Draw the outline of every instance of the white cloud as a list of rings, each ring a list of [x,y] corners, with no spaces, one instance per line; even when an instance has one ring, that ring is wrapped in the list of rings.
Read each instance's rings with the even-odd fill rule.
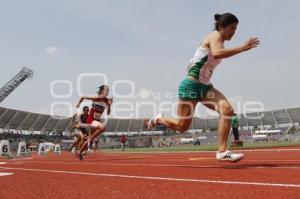
[[[153,92],[153,91],[148,89],[142,88],[138,94],[137,93],[137,97],[139,97],[144,100],[148,99],[152,96]]]
[[[47,48],[43,51],[48,55],[53,55],[58,53],[61,49],[60,47],[56,46],[51,46]]]

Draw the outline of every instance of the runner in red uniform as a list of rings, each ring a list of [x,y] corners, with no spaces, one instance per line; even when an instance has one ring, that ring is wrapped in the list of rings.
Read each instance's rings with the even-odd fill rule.
[[[96,96],[85,96],[81,97],[77,105],[77,108],[80,107],[81,102],[86,99],[92,101],[92,106],[90,110],[89,115],[87,119],[87,124],[90,128],[91,126],[90,134],[90,138],[86,141],[84,143],[81,147],[80,151],[76,154],[76,158],[77,156],[81,161],[83,158],[83,153],[87,148],[90,142],[91,142],[102,133],[105,131],[105,125],[100,121],[103,114],[106,109],[107,109],[107,113],[109,116],[111,109],[112,99],[106,97],[108,96],[109,90],[108,86],[104,85],[103,85],[99,87],[98,95]]]

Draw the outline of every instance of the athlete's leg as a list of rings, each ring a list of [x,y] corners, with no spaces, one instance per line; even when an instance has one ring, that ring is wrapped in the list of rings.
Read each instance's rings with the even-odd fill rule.
[[[233,115],[233,109],[232,107],[226,98],[221,92],[214,88],[212,88],[204,95],[206,96],[202,99],[202,103],[211,109],[216,111],[220,114],[219,123],[218,133],[219,135],[219,148],[217,153],[216,154],[216,159],[220,161],[228,161],[233,162],[240,161],[244,156],[243,154],[233,153],[231,151],[227,150],[227,144],[229,136],[229,134],[231,126],[231,119]]]
[[[79,134],[78,132],[78,143],[77,146],[79,150],[81,146],[83,141],[84,141],[84,135],[82,131],[81,130]]]
[[[92,146],[93,140],[91,139],[91,135],[96,131],[96,127],[92,128],[91,128],[88,134],[87,139],[88,140],[86,140],[88,144],[87,145],[87,149],[90,150]]]
[[[100,123],[101,125],[101,127],[96,129],[96,131],[92,134],[91,139],[92,140],[94,140],[96,138],[106,130],[105,126],[104,125]]]
[[[98,152],[97,151],[98,143],[100,141],[96,141],[95,143],[94,141],[94,153]]]
[[[88,147],[88,143],[91,142],[99,135],[103,132],[105,131],[105,126],[101,123],[97,121],[93,121],[91,125],[91,132],[89,140],[85,141],[81,147],[80,152],[79,150],[79,154],[82,154],[84,150]]]
[[[75,136],[74,137],[74,143],[71,145],[70,150],[71,152],[72,150],[75,146],[75,150],[76,149],[79,142],[78,135],[77,135]]]
[[[233,115],[233,109],[231,105],[228,101],[227,99],[221,92],[214,88],[211,88],[202,99],[201,102],[206,106],[211,109],[216,111],[220,114],[219,119],[218,131],[219,141],[219,152],[222,152],[226,151],[227,147],[228,137],[230,132],[231,124],[231,119]]]
[[[156,123],[161,124],[167,127],[168,128],[176,130],[180,132],[185,132],[189,128],[192,121],[193,114],[198,101],[194,100],[187,101],[183,100],[179,100],[177,114],[178,114],[177,118],[162,118],[164,117],[158,118],[156,119]]]

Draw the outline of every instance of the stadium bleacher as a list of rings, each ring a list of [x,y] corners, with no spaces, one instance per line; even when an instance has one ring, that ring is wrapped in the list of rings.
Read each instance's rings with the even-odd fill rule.
[[[4,129],[8,131],[12,130],[27,131],[56,132],[66,132],[70,131],[71,118],[66,117],[54,116],[23,111],[0,107],[0,129]],[[300,106],[295,108],[283,109],[271,111],[250,113],[243,115],[238,115],[240,128],[241,127],[276,126],[283,124],[289,125],[297,123],[299,126],[300,120]],[[136,132],[145,131],[144,124],[148,119],[120,119],[112,118],[108,120],[106,132]],[[218,123],[218,118],[209,118],[211,119],[193,117],[192,124],[190,130],[200,129],[209,130],[213,130],[217,129]],[[155,130],[163,130],[162,126]]]

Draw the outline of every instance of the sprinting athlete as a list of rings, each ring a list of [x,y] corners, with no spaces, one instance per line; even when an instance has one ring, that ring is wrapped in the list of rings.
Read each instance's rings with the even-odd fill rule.
[[[167,127],[184,133],[189,127],[192,121],[192,117],[197,103],[200,102],[209,108],[219,113],[219,123],[218,127],[219,143],[218,151],[216,154],[216,159],[220,161],[232,161],[232,162],[241,160],[244,156],[243,154],[237,154],[233,153],[227,149],[227,143],[231,125],[231,118],[234,112],[232,107],[225,96],[220,91],[213,87],[210,81],[214,70],[221,60],[249,50],[258,46],[259,42],[258,38],[251,38],[243,44],[234,48],[224,48],[224,41],[230,41],[233,36],[234,35],[238,25],[238,20],[236,16],[230,13],[215,14],[215,30],[207,35],[203,40],[197,49],[188,67],[187,77],[180,83],[178,91],[179,98],[178,111],[178,118],[165,118],[159,113],[155,118],[149,121],[148,125],[148,129],[152,128],[157,124],[161,124]]]
[[[99,87],[98,95],[96,96],[87,96],[81,97],[76,107],[78,108],[83,100],[91,100],[92,102],[92,106],[90,110],[89,115],[87,119],[87,123],[90,128],[91,128],[90,132],[90,136],[88,140],[84,142],[80,149],[79,153],[76,154],[76,158],[77,156],[81,161],[83,158],[83,152],[86,151],[90,143],[92,143],[95,138],[105,131],[105,126],[104,124],[100,122],[102,115],[107,108],[107,113],[109,116],[111,109],[112,99],[107,98],[108,92],[109,94],[109,89],[107,85],[103,85]]]
[[[89,115],[89,108],[88,106],[84,106],[83,109],[83,113],[78,116],[79,115],[74,115],[73,120],[74,130],[73,128],[74,134],[74,142],[72,145],[70,150],[72,151],[73,147],[74,148],[76,152],[78,148],[81,147],[81,146],[86,138],[87,138],[88,134],[88,128],[83,126],[80,126],[80,124],[84,124],[87,123],[87,119]],[[75,123],[77,124],[74,124]]]

